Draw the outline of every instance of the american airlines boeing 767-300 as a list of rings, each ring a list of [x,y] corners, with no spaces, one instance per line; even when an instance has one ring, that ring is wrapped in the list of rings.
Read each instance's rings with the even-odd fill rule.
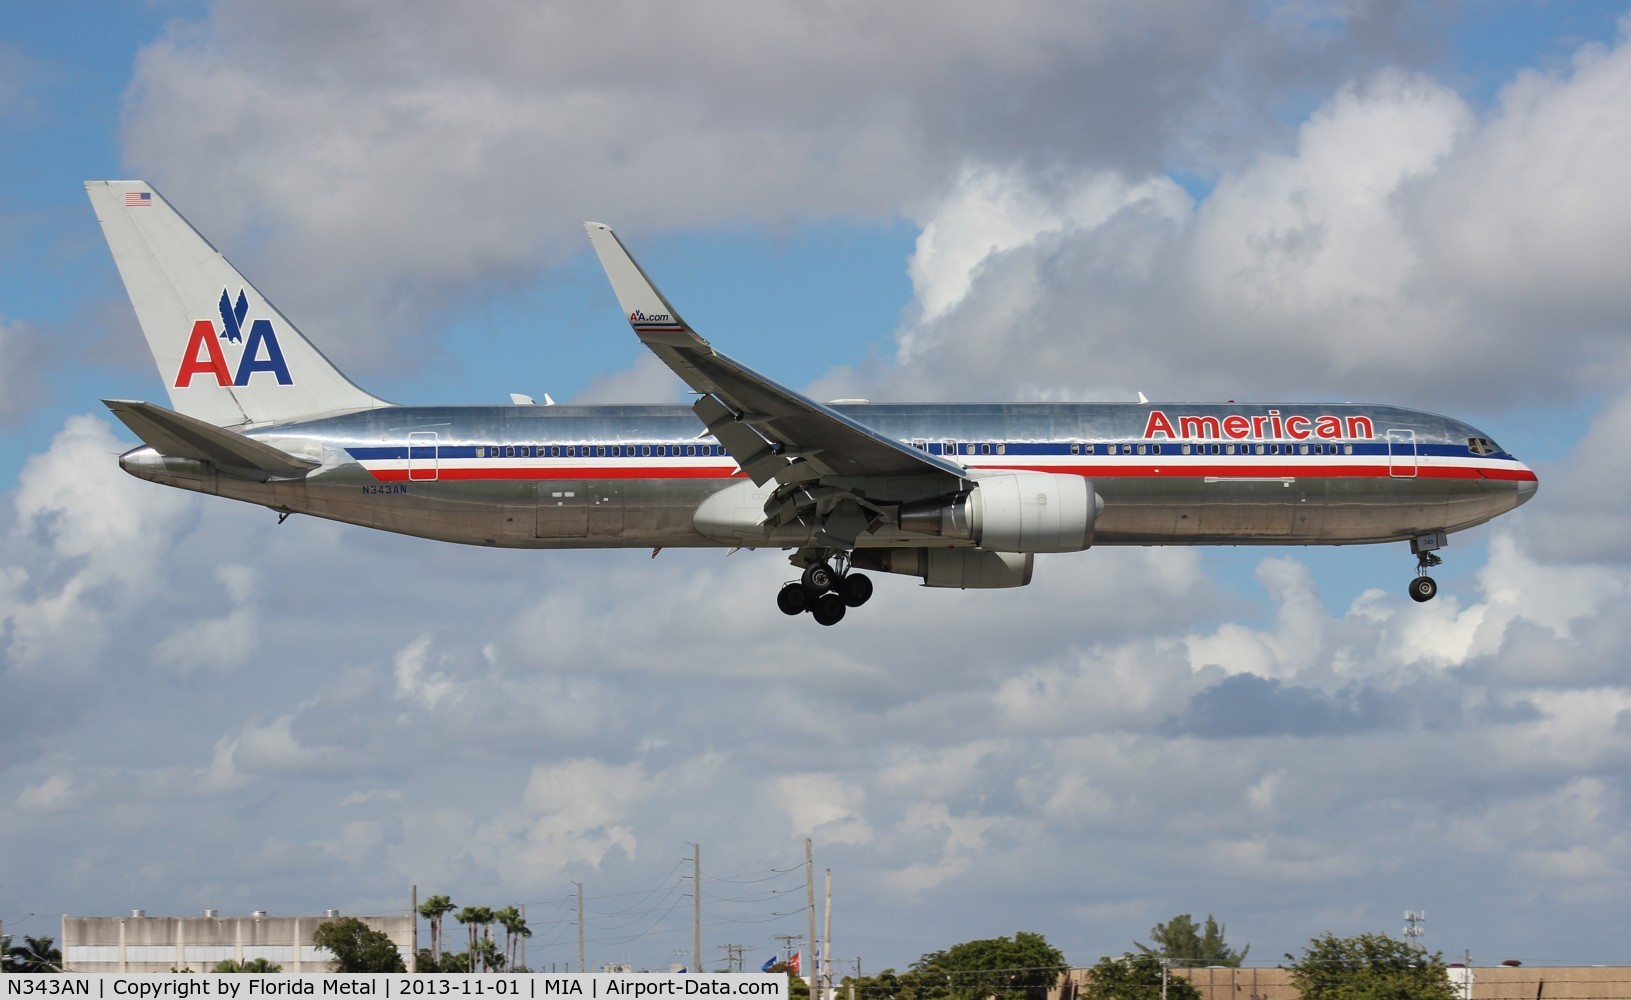
[[[109,400],[105,404],[144,443],[119,458],[123,469],[145,480],[269,507],[443,541],[526,548],[669,547],[781,548],[800,573],[776,594],[780,610],[832,626],[873,594],[866,570],[914,576],[930,587],[974,589],[1026,586],[1038,553],[1078,552],[1094,545],[1331,545],[1406,541],[1418,564],[1408,592],[1417,602],[1432,599],[1438,587],[1428,573],[1450,533],[1481,524],[1526,502],[1538,488],[1535,474],[1483,432],[1455,419],[1396,406],[1340,403],[877,403],[814,401],[718,352],[684,322],[606,226],[587,222],[588,235],[635,335],[698,397],[693,405],[404,406],[383,401],[352,383],[146,182],[96,181],[85,184],[171,403]]]

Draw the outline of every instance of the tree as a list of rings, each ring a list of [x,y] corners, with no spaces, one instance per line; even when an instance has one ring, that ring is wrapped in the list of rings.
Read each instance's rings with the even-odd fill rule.
[[[506,965],[506,956],[501,954],[495,941],[489,936],[484,936],[477,942],[474,954],[479,962],[482,971],[499,971]]]
[[[60,950],[54,946],[54,937],[40,937],[24,936],[23,944],[10,946],[6,953],[9,958],[9,971],[17,973],[59,973],[63,971],[61,967],[62,957]]]
[[[472,971],[470,960],[470,954],[466,952],[445,954],[440,958],[438,971],[442,973],[468,973]]]
[[[965,942],[943,951],[926,954],[910,967],[921,978],[911,983],[921,1000],[948,997],[966,1000],[1041,1000],[1056,983],[1067,966],[1063,953],[1047,943],[1043,935],[1020,931],[1011,939],[1003,937]]]
[[[282,972],[282,964],[274,963],[263,957],[246,960],[241,962],[236,960],[225,960],[218,963],[211,969],[212,973],[277,973]]]
[[[519,942],[524,938],[530,938],[533,933],[516,906],[510,905],[496,912],[493,918],[505,929],[505,940],[504,955],[507,966],[513,969],[516,964]]]
[[[493,911],[487,907],[474,907],[468,906],[461,909],[454,914],[456,920],[466,926],[468,938],[468,953],[471,958],[471,971],[477,970],[478,947],[478,928],[484,928],[494,921]]]
[[[1088,981],[1078,995],[1083,1000],[1162,1000],[1163,959],[1149,950],[1141,954],[1128,953],[1119,958],[1103,957],[1088,973]],[[1184,977],[1169,971],[1165,993],[1167,1000],[1200,1000],[1200,992]]]
[[[1212,915],[1208,914],[1203,931],[1188,913],[1174,917],[1168,922],[1155,925],[1150,931],[1153,947],[1135,941],[1135,946],[1141,953],[1167,959],[1171,963],[1182,967],[1213,966],[1239,967],[1249,951],[1249,944],[1237,954],[1224,942],[1224,927],[1216,922]]]
[[[429,921],[431,933],[431,951],[434,956],[440,956],[444,950],[442,936],[442,920],[445,915],[454,910],[454,905],[447,895],[431,895],[418,909],[418,913]]]
[[[899,976],[891,967],[873,976],[855,977],[846,977],[842,983],[846,986],[853,986],[857,1000],[917,1000],[921,990],[921,976],[911,971]],[[848,990],[840,989],[839,996],[848,996]]]
[[[313,935],[313,943],[334,955],[334,971],[342,973],[405,972],[406,968],[394,943],[384,933],[369,928],[360,920],[353,916],[322,922]]]
[[[1329,932],[1311,940],[1300,960],[1287,953],[1292,979],[1305,1000],[1455,1000],[1456,994],[1449,981],[1441,953],[1428,954],[1425,950],[1380,934],[1362,934],[1339,939]]]
[[[767,971],[773,974],[783,974],[787,976],[788,986],[786,995],[789,1000],[809,1000],[810,995],[809,986],[805,979],[800,975],[793,973],[786,962],[776,962]]]

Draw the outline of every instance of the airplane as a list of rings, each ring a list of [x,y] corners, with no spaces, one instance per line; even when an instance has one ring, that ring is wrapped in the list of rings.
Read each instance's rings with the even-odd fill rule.
[[[778,609],[832,626],[873,596],[873,582],[862,570],[915,577],[930,588],[1015,588],[1031,583],[1036,554],[1083,551],[1094,545],[1332,545],[1407,542],[1418,563],[1407,593],[1421,603],[1439,589],[1429,574],[1450,534],[1479,525],[1530,500],[1539,485],[1535,473],[1477,428],[1448,417],[1396,406],[1332,403],[963,403],[817,402],[718,352],[683,320],[606,225],[584,225],[633,333],[697,396],[693,405],[537,405],[523,395],[507,406],[408,406],[389,403],[353,384],[146,181],[86,181],[88,193],[165,386],[170,406],[128,399],[103,402],[143,443],[119,458],[122,469],[144,480],[269,507],[283,520],[295,512],[445,542],[527,548],[700,547],[785,549],[798,574],[776,592]]]

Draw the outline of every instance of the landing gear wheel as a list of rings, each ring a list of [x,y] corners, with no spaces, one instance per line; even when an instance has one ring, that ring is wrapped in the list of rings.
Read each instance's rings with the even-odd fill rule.
[[[835,577],[832,567],[824,562],[817,562],[807,566],[802,575],[802,585],[815,594],[821,594],[833,588]]]
[[[818,623],[824,626],[833,626],[843,619],[846,611],[846,606],[843,600],[837,593],[826,593],[817,598],[812,609],[812,615]]]
[[[784,585],[778,593],[776,599],[778,608],[785,614],[791,616],[797,615],[810,609],[811,601],[811,594],[798,582],[791,582]]]
[[[1413,579],[1408,587],[1411,598],[1418,603],[1423,603],[1433,599],[1437,592],[1437,584],[1431,577],[1423,575]]]
[[[859,607],[867,602],[873,594],[873,584],[869,577],[863,574],[851,572],[842,577],[838,585],[837,591],[846,606],[853,608]]]

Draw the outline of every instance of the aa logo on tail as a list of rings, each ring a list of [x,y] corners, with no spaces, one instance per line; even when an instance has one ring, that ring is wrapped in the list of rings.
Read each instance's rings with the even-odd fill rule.
[[[218,304],[223,328],[218,333],[212,320],[200,319],[195,321],[174,382],[175,387],[189,387],[195,375],[213,376],[218,386],[246,386],[251,376],[260,372],[273,374],[280,385],[292,385],[293,381],[271,321],[265,318],[255,319],[249,327],[247,341],[243,332],[249,304],[245,292],[241,288],[235,304],[224,287]],[[221,343],[241,346],[236,369],[230,370]]]

